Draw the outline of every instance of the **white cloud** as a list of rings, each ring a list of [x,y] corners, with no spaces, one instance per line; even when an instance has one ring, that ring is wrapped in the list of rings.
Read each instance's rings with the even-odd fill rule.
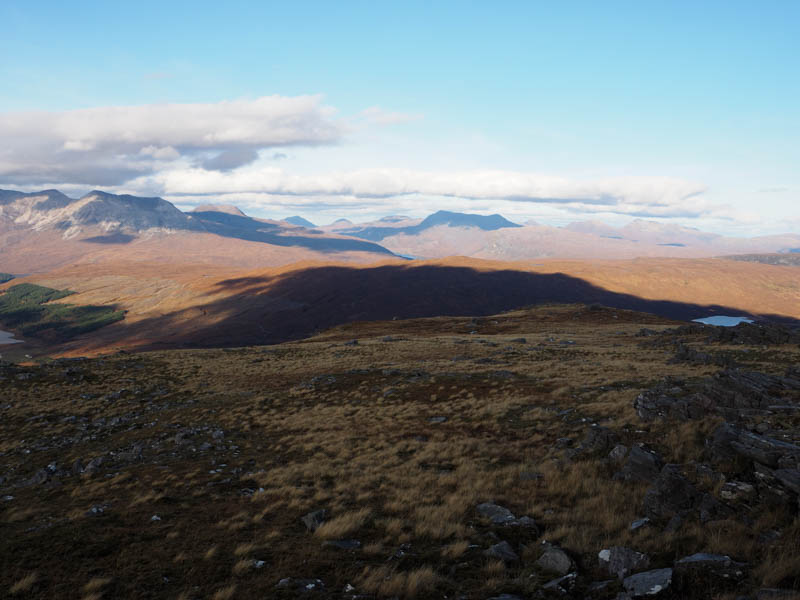
[[[705,191],[705,186],[695,182],[663,177],[630,177],[585,181],[540,174],[497,170],[480,170],[457,172],[434,172],[403,169],[370,169],[303,176],[292,174],[272,165],[252,165],[235,171],[222,172],[189,167],[168,170],[131,182],[132,187],[168,195],[214,195],[240,193],[335,198],[390,199],[414,195],[424,197],[457,198],[469,200],[503,200],[512,202],[562,205],[581,212],[608,212],[641,216],[700,216],[715,208],[698,196]]]
[[[339,142],[347,127],[334,116],[334,110],[323,105],[320,96],[269,96],[250,100],[238,100],[201,104],[163,104],[102,107],[59,112],[20,112],[0,114],[0,181],[21,184],[39,183],[105,185],[119,184],[133,177],[158,171],[179,157],[200,157],[204,163],[213,165],[215,156],[224,155],[218,162],[226,168],[241,165],[243,156],[253,160],[258,149],[299,145],[312,146]]]

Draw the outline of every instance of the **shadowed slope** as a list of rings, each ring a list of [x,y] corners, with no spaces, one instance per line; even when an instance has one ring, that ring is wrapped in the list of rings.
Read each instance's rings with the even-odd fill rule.
[[[735,306],[713,305],[641,298],[636,295],[610,291],[579,278],[561,273],[542,273],[505,269],[482,270],[465,266],[387,264],[368,268],[353,268],[345,266],[315,266],[207,281],[204,294],[195,293],[197,302],[191,306],[155,315],[151,314],[107,329],[67,350],[76,352],[99,351],[112,347],[147,348],[190,346],[212,347],[269,344],[307,337],[323,329],[349,322],[441,316],[482,316],[530,305],[549,303],[584,303],[645,312],[673,319],[687,320],[715,314],[754,314]],[[793,319],[772,316],[780,321]]]

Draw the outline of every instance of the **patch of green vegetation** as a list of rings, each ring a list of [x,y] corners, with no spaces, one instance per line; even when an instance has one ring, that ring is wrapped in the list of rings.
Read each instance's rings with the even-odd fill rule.
[[[9,327],[16,329],[24,335],[42,337],[62,341],[100,328],[123,319],[125,313],[111,307],[99,306],[79,306],[62,303],[50,303],[76,293],[69,290],[58,290],[27,283],[12,286],[0,298],[0,322]]]
[[[12,280],[15,276],[13,275],[8,273],[4,273],[0,272],[0,284],[5,283]]]

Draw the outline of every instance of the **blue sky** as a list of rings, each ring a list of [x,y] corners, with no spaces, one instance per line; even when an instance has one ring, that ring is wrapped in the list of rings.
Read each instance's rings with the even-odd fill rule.
[[[240,203],[252,214],[277,217],[298,213],[321,222],[342,215],[365,219],[398,212],[420,216],[437,207],[478,212],[501,212],[519,221],[531,218],[554,224],[589,218],[623,223],[635,217],[658,218],[740,235],[799,230],[800,140],[800,2],[413,2],[203,3],[6,2],[0,5],[4,33],[0,41],[0,136],[12,141],[0,153],[0,186],[32,189],[41,183],[76,192],[93,188],[159,194],[184,205],[212,200]],[[204,119],[212,133],[254,125],[243,112],[265,124],[259,134],[210,144],[191,122],[171,138],[153,130],[156,123],[166,131],[183,120]],[[108,134],[83,135],[74,115],[108,126]],[[158,117],[123,107],[173,106]],[[137,143],[121,145],[109,137],[133,131]],[[257,100],[274,95],[290,101],[281,108]],[[215,171],[208,166],[231,163],[234,167]]]

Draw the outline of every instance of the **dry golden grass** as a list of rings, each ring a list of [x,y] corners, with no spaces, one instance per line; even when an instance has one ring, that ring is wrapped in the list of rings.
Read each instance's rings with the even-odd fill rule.
[[[9,589],[9,593],[13,595],[21,594],[30,591],[39,579],[38,572],[33,572],[14,583]]]
[[[408,572],[400,572],[384,566],[371,569],[366,568],[359,583],[365,591],[376,594],[380,597],[416,598],[422,594],[430,594],[442,579],[429,567],[421,567]]]
[[[215,592],[212,596],[212,600],[230,600],[234,597],[236,590],[236,584],[231,584]]]
[[[110,578],[104,578],[94,577],[88,582],[84,585],[83,590],[85,592],[96,592],[100,590],[111,582],[113,580]]]
[[[337,516],[323,523],[315,532],[316,535],[324,539],[334,539],[346,537],[355,533],[366,524],[372,514],[371,508],[363,508],[358,510],[345,513]]]

